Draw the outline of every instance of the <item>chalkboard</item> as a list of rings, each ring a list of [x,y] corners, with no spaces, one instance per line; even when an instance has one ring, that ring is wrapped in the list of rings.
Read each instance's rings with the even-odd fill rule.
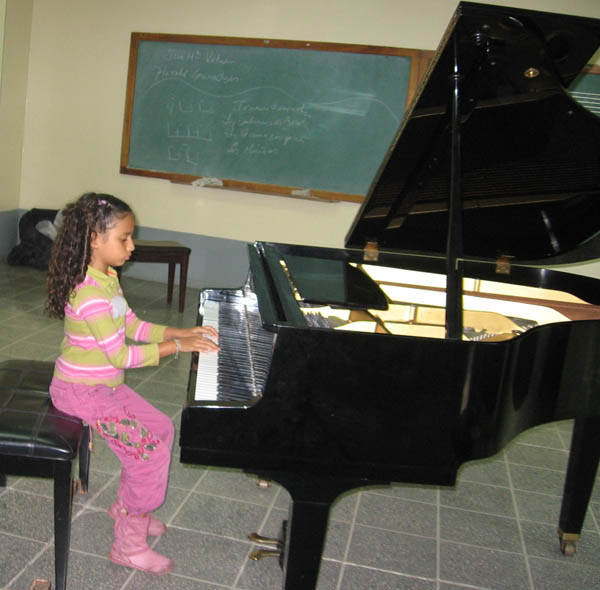
[[[588,66],[573,82],[568,89],[572,97],[594,114],[600,117],[600,66]]]
[[[138,33],[132,33],[120,172],[193,184],[301,197],[362,202],[401,122],[407,102],[414,93],[431,52],[395,48],[292,41]]]

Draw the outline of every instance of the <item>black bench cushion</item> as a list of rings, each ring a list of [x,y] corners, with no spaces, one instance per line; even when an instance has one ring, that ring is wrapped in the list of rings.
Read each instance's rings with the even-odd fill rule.
[[[34,458],[71,461],[76,457],[82,437],[83,427],[81,420],[63,413],[52,406],[48,390],[53,372],[53,363],[27,360],[14,359],[0,363],[0,455],[24,456]]]

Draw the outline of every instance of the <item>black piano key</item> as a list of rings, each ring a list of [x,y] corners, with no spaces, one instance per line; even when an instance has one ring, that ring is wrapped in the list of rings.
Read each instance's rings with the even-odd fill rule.
[[[255,295],[241,291],[225,290],[208,290],[203,293],[203,302],[209,301],[219,303],[219,349],[217,361],[217,384],[216,401],[251,401],[261,394],[269,371],[274,335],[263,328]]]

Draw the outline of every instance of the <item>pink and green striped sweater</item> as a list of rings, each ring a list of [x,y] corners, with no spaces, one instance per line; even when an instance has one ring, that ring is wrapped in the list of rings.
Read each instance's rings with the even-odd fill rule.
[[[116,271],[110,267],[107,274],[88,266],[86,277],[74,290],[65,309],[64,329],[65,336],[61,345],[61,353],[56,361],[54,375],[63,381],[90,384],[103,384],[113,387],[124,382],[124,369],[157,365],[159,361],[158,343],[163,340],[166,327],[139,320],[126,302],[119,284]],[[148,343],[139,345],[128,344],[126,339]]]

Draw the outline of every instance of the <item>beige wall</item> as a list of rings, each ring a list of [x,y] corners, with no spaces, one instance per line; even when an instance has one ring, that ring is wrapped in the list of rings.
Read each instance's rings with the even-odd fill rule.
[[[26,100],[29,46],[29,38],[32,16],[32,0],[4,0],[0,3],[5,12],[0,9],[0,28],[3,24],[4,43],[1,55],[2,61],[0,90],[0,212],[18,208],[20,199],[21,161]]]
[[[332,204],[303,201],[287,198],[175,185],[167,181],[128,176],[118,173],[130,32],[136,31],[315,40],[401,46],[432,49],[436,46],[457,4],[455,0],[422,0],[418,2],[397,0],[303,0],[128,0],[33,0],[27,106],[19,205],[22,209],[37,206],[56,207],[90,189],[114,193],[128,200],[137,213],[140,225],[248,241],[258,239],[340,246],[358,207],[347,203]],[[600,17],[599,0],[574,0],[566,6],[564,0],[527,0],[530,8]],[[524,5],[526,0],[504,4]],[[9,6],[20,0],[8,0]]]
[[[0,86],[1,88],[2,66],[2,60],[4,40],[4,27],[6,4],[6,0],[0,0]]]
[[[261,239],[340,247],[358,207],[347,203],[329,204],[237,192],[174,185],[167,181],[120,175],[119,161],[130,32],[140,31],[315,40],[401,46],[434,49],[456,6],[456,0],[329,0],[169,0],[1,0],[7,3],[0,112],[0,211],[38,207],[58,207],[87,190],[109,191],[128,200],[137,212],[139,225],[246,241]],[[534,0],[500,1],[496,3],[600,18],[600,2],[595,0]]]

